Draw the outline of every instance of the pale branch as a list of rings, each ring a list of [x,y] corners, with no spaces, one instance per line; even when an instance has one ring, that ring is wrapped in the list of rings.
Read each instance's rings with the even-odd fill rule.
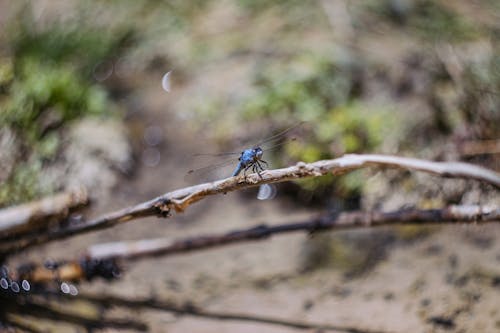
[[[151,216],[169,217],[173,211],[181,212],[194,203],[208,196],[257,186],[269,183],[275,183],[302,178],[323,176],[329,173],[337,175],[372,166],[397,168],[421,171],[441,176],[479,180],[500,188],[500,176],[497,172],[467,163],[455,162],[435,162],[411,158],[383,155],[364,155],[350,154],[336,159],[319,161],[312,163],[299,162],[294,166],[280,169],[266,170],[259,175],[255,174],[245,176],[232,177],[217,181],[188,187],[170,192],[146,202],[104,215],[88,221],[84,221],[35,237],[22,239],[18,242],[6,245],[0,248],[0,252],[7,253],[45,242],[69,237],[78,234],[106,228],[142,217]]]
[[[87,204],[88,202],[88,197],[86,189],[83,188],[69,192],[62,193],[36,201],[8,208],[0,209],[0,239],[15,236],[19,234],[41,230],[68,217],[68,215],[71,210]]]
[[[163,238],[128,242],[117,242],[94,245],[88,248],[87,256],[95,260],[137,259],[154,256],[163,256],[243,242],[267,239],[273,235],[300,231],[313,232],[331,230],[338,230],[380,226],[392,224],[439,224],[493,222],[500,222],[500,209],[472,205],[470,206],[450,206],[446,208],[425,210],[415,209],[407,209],[389,212],[365,212],[361,211],[341,213],[337,216],[325,215],[308,221],[277,225],[259,225],[248,229],[233,231],[223,234],[199,236],[176,240]]]
[[[232,244],[266,239],[274,235],[295,232],[310,232],[330,231],[398,224],[408,225],[470,223],[500,222],[500,209],[473,205],[471,206],[451,206],[441,209],[422,210],[418,209],[406,209],[388,212],[367,212],[359,211],[342,213],[335,216],[328,214],[309,220],[295,223],[276,225],[259,225],[248,229],[238,230],[220,234],[196,236],[174,240],[165,238],[127,242],[117,242],[100,244],[89,247],[85,254],[81,258],[70,260],[63,260],[46,264],[29,263],[22,265],[16,270],[11,270],[7,278],[10,282],[15,281],[20,285],[24,279],[33,284],[42,285],[60,281],[72,281],[77,283],[83,280],[89,280],[99,277],[111,280],[120,275],[122,261],[136,260],[156,256],[165,256]]]

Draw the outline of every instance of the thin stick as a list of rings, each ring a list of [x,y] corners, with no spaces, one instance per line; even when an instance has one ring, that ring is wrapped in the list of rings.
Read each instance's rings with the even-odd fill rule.
[[[305,321],[281,319],[276,317],[255,315],[240,313],[235,313],[219,311],[211,311],[202,309],[191,302],[184,302],[182,303],[170,301],[163,301],[152,298],[134,299],[128,299],[110,295],[98,295],[80,294],[78,300],[84,300],[98,304],[105,308],[109,308],[113,306],[118,306],[133,309],[147,308],[165,311],[180,315],[185,315],[218,320],[242,321],[281,326],[298,329],[310,329],[351,333],[376,333],[380,331],[359,328],[352,326],[346,326],[326,324],[321,324]]]
[[[139,331],[145,331],[149,328],[145,323],[132,319],[109,318],[91,317],[61,310],[56,306],[43,301],[37,301],[32,297],[20,303],[17,299],[10,299],[9,302],[4,302],[2,309],[7,313],[7,322],[12,321],[14,326],[19,322],[21,318],[30,317],[42,319],[48,319],[57,322],[64,322],[90,329],[101,329],[105,328],[128,329]]]
[[[270,226],[266,225],[260,225],[247,229],[232,231],[227,233],[197,236],[174,240],[165,238],[135,241],[131,242],[119,242],[105,243],[91,246],[82,257],[71,260],[61,260],[53,263],[49,266],[32,263],[22,264],[18,270],[12,270],[9,278],[20,283],[21,279],[40,285],[61,281],[71,281],[76,282],[101,277],[109,280],[118,276],[122,268],[120,262],[124,260],[136,260],[156,256],[166,256],[233,244],[267,239],[274,235],[296,232],[310,232],[331,231],[396,224],[413,225],[432,224],[475,223],[500,222],[500,209],[472,205],[470,206],[451,206],[441,209],[422,210],[416,209],[407,209],[388,212],[365,212],[361,211],[342,213],[334,217],[326,215],[309,220],[300,222]]]
[[[261,225],[246,229],[233,231],[226,233],[191,237],[177,240],[163,239],[144,240],[132,242],[117,242],[100,244],[91,246],[83,257],[71,260],[62,260],[52,263],[51,268],[45,265],[30,263],[22,265],[16,270],[12,270],[8,277],[11,281],[16,281],[20,286],[22,279],[39,286],[48,285],[62,281],[72,281],[76,283],[98,277],[111,280],[119,276],[122,269],[122,260],[136,260],[156,256],[166,256],[233,244],[267,239],[274,235],[295,232],[311,232],[330,231],[397,224],[407,225],[469,223],[500,222],[500,209],[472,205],[470,206],[451,206],[441,209],[422,210],[416,209],[407,209],[389,212],[355,212],[343,213],[335,217],[325,215],[314,219],[301,222],[271,226]]]
[[[402,224],[406,225],[467,223],[492,222],[500,222],[500,209],[471,205],[473,206],[452,206],[442,209],[421,210],[417,209],[408,209],[389,212],[365,212],[359,211],[340,214],[337,218],[326,215],[315,219],[302,222],[270,226],[266,225],[261,225],[246,229],[234,231],[223,234],[219,234],[191,237],[177,240],[165,239],[156,239],[131,242],[117,242],[100,244],[89,247],[87,255],[95,260],[138,259],[155,256],[165,256],[237,243],[267,239],[273,235],[294,232],[311,232],[331,230],[338,230],[380,226],[392,224]]]
[[[323,160],[312,163],[306,163],[300,162],[293,166],[285,168],[263,171],[261,175],[253,174],[246,176],[231,177],[214,182],[201,184],[172,191],[146,202],[104,215],[97,218],[29,239],[25,239],[21,242],[0,247],[0,253],[7,253],[52,240],[65,238],[78,234],[112,227],[112,226],[139,218],[149,216],[170,217],[173,211],[182,212],[192,204],[208,196],[258,186],[264,184],[282,182],[301,178],[316,177],[330,173],[338,175],[366,167],[385,167],[405,169],[420,171],[446,177],[473,179],[488,183],[500,189],[500,176],[497,172],[467,163],[455,162],[435,162],[417,159],[385,155],[364,155],[350,154],[339,158],[330,160]]]

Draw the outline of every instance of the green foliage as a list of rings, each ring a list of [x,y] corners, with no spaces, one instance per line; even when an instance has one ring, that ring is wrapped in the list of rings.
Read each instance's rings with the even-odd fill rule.
[[[385,128],[394,120],[384,110],[361,104],[358,99],[362,89],[360,82],[362,74],[353,63],[334,63],[327,59],[311,57],[299,60],[301,72],[294,72],[287,69],[277,71],[273,68],[259,71],[266,74],[256,78],[257,93],[243,105],[246,118],[255,119],[264,117],[278,123],[289,118],[308,121],[306,140],[291,141],[284,147],[285,155],[306,162],[311,162],[321,159],[332,158],[345,153],[366,152],[373,150],[382,142]],[[358,180],[358,176],[341,177],[339,189],[348,196],[360,190],[362,184]],[[320,187],[329,186],[336,180],[332,177],[324,177],[320,180],[316,179],[302,180],[298,182],[305,190],[314,191]]]
[[[467,40],[477,37],[479,32],[478,27],[465,17],[444,6],[439,2],[435,0],[419,0],[403,4],[398,1],[390,0],[386,0],[382,7],[378,1],[372,3],[368,6],[378,13],[408,28],[409,32],[413,32],[426,40],[434,41],[438,40],[455,41]]]
[[[280,0],[274,1],[258,0],[237,0],[237,2],[240,6],[249,11],[254,12],[262,11],[271,7],[278,7],[276,6],[285,7],[283,6],[290,7],[304,4],[303,1],[293,0]]]
[[[26,141],[26,145],[32,145],[38,142],[47,132],[51,126],[60,125],[84,115],[96,115],[103,114],[108,106],[106,92],[100,87],[86,82],[79,77],[77,72],[69,66],[52,66],[40,63],[34,59],[28,59],[19,63],[16,78],[9,87],[8,94],[1,117],[2,122],[15,129]],[[50,139],[53,143],[55,139]]]
[[[429,0],[425,0],[423,1],[418,1],[414,13],[410,18],[409,24],[413,27],[426,38],[431,39],[454,41],[474,38],[477,34],[477,28],[466,20],[464,17],[452,12],[435,1]]]
[[[9,47],[12,51],[11,57],[0,59],[0,125],[13,129],[21,144],[19,158],[11,173],[0,187],[0,205],[10,204],[32,199],[53,190],[41,187],[39,179],[46,163],[56,157],[60,146],[62,130],[72,121],[83,117],[108,115],[113,106],[105,89],[91,80],[90,74],[96,65],[112,55],[116,55],[132,35],[129,29],[115,28],[104,29],[92,25],[89,20],[63,22],[52,21],[42,25],[35,24],[30,8],[26,7],[7,26]],[[20,160],[31,161],[26,163]]]
[[[124,25],[116,26],[99,26],[92,23],[91,15],[96,15],[84,6],[79,16],[75,21],[61,22],[56,20],[48,22],[42,27],[38,26],[29,6],[22,9],[17,22],[10,25],[10,43],[16,58],[32,58],[42,62],[57,64],[62,62],[69,63],[88,74],[102,60],[114,55],[120,49],[133,41],[133,31]]]
[[[339,65],[326,59],[313,57],[298,58],[294,63],[288,64],[291,68],[299,68],[292,72],[289,68],[264,68],[259,71],[260,75],[256,77],[255,81],[258,91],[244,106],[244,112],[251,117],[260,116],[276,116],[276,113],[291,113],[302,120],[311,120],[316,118],[332,107],[346,103],[356,92],[355,82],[356,69],[353,64],[343,64]]]

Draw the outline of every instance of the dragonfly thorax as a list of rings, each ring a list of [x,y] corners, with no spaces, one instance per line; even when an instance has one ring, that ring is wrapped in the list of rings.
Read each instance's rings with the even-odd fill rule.
[[[246,149],[242,152],[239,159],[243,165],[247,165],[256,161],[261,160],[261,159],[263,155],[263,151],[260,147],[257,147],[253,148]]]

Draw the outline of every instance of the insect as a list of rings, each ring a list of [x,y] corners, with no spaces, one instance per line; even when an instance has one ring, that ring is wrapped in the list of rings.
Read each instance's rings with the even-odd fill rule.
[[[245,174],[251,167],[254,174],[255,172],[262,178],[260,171],[264,170],[263,163],[267,168],[268,164],[266,161],[262,160],[263,152],[262,148],[258,147],[253,148],[245,149],[241,154],[238,160],[239,162],[237,166],[232,175],[233,177],[238,175],[243,169]]]
[[[255,173],[256,173],[262,178],[261,172],[265,170],[268,166],[268,163],[262,159],[264,152],[271,150],[286,143],[285,134],[298,127],[304,124],[304,122],[300,122],[274,135],[258,142],[251,147],[239,152],[230,152],[215,154],[195,154],[195,156],[214,156],[218,157],[225,156],[233,156],[231,159],[212,165],[189,171],[188,174],[209,172],[214,169],[220,168],[231,163],[234,163],[238,155],[238,163],[231,176],[238,176],[243,171],[246,178],[246,172],[251,169]],[[267,148],[261,148],[269,144],[272,146]]]

